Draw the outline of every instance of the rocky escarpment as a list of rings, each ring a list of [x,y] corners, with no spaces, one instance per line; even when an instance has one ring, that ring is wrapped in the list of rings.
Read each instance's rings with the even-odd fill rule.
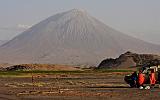
[[[128,51],[128,52],[125,53],[121,55],[117,58],[116,59],[110,58],[108,58],[104,60],[99,64],[98,68],[125,68],[130,67],[143,65],[149,62],[150,61],[154,61],[158,60],[158,61],[160,60],[160,56],[151,54],[139,54],[133,53]]]

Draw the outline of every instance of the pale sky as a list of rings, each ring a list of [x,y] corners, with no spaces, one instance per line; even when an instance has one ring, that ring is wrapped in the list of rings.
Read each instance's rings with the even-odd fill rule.
[[[31,26],[57,13],[69,10],[74,8],[78,8],[86,10],[89,13],[93,16],[97,18],[107,25],[124,33],[152,43],[160,44],[160,38],[159,40],[160,34],[160,0],[0,0],[0,40],[6,40],[10,39],[19,34],[26,29]]]

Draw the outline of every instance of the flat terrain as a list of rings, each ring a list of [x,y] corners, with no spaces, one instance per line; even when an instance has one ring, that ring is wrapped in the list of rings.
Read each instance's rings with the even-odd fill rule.
[[[13,72],[9,74],[9,72],[4,73],[0,72],[0,100],[159,100],[160,96],[160,90],[159,88],[155,88],[150,90],[141,90],[134,88],[129,88],[129,86],[125,83],[123,79],[124,75],[131,73],[129,72],[90,72],[84,71],[86,72],[62,72],[48,73],[44,72],[39,73],[37,72],[31,73],[17,74],[18,72],[13,73]]]

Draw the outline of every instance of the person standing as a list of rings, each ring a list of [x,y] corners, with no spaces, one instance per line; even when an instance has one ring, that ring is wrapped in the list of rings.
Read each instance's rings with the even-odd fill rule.
[[[144,78],[145,75],[141,72],[143,71],[141,69],[138,74],[138,83],[140,88],[142,88],[145,80],[145,76]]]
[[[153,86],[155,85],[156,81],[155,75],[155,71],[153,70],[151,70],[150,79],[150,85]]]
[[[133,83],[133,87],[137,87],[137,82],[138,76],[136,71],[131,75]]]

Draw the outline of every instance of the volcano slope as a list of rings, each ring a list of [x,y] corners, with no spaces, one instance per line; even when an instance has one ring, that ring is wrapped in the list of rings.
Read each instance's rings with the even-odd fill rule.
[[[7,42],[7,40],[0,40],[0,46]]]
[[[103,59],[107,57],[115,57],[124,52],[130,50],[134,52],[141,53],[153,53],[157,54],[160,50],[160,46],[158,45],[151,44],[124,34],[104,24],[95,18],[90,15],[85,11],[77,9],[75,9],[65,12],[59,13],[46,19],[35,25],[21,34],[17,36],[8,42],[4,44],[0,47],[0,62],[7,63],[48,63],[57,64],[80,65],[96,65]]]

